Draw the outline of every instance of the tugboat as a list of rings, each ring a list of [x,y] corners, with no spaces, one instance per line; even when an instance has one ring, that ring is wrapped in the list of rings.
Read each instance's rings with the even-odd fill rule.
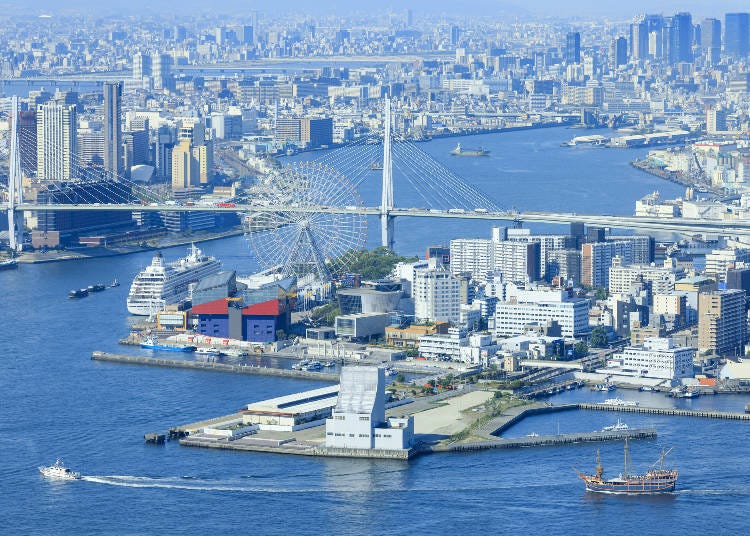
[[[74,472],[68,468],[65,467],[60,459],[57,459],[54,465],[50,466],[39,466],[39,471],[44,477],[57,480],[80,480],[81,477],[80,473]]]
[[[578,472],[578,476],[583,480],[587,491],[591,492],[617,494],[655,494],[673,492],[675,488],[678,475],[678,471],[674,469],[665,469],[663,465],[664,459],[672,449],[662,453],[658,461],[659,469],[650,469],[643,475],[629,473],[630,467],[628,442],[626,437],[624,449],[624,471],[617,478],[603,479],[604,471],[598,450],[596,460],[596,471],[594,475],[588,475]]]
[[[115,277],[109,285],[110,288],[120,287],[120,282]]]

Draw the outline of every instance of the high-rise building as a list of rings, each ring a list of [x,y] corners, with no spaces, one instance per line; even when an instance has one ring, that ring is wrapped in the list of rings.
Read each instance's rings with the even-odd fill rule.
[[[414,274],[414,281],[412,289],[412,297],[414,298],[415,316],[418,321],[447,321],[455,323],[460,322],[460,284],[458,279],[441,265],[431,260],[430,267],[416,270]]]
[[[200,172],[199,165],[193,154],[193,148],[189,140],[183,140],[172,149],[171,161],[172,167],[172,190],[186,189],[200,184]]]
[[[724,50],[725,54],[740,58],[746,57],[750,50],[750,13],[727,13],[725,16],[725,33]]]
[[[74,176],[75,163],[74,161],[77,157],[77,115],[75,106],[52,103],[37,106],[37,174],[40,179],[48,181],[68,181]]]
[[[19,142],[19,155],[22,169],[30,173],[36,172],[37,168],[37,134],[36,111],[32,110],[18,112],[18,123],[17,130]]]
[[[622,259],[622,265],[628,265],[632,263],[633,257],[633,243],[629,241],[612,241],[610,242],[587,243],[582,246],[581,279],[583,284],[592,287],[608,287],[609,283],[609,270],[612,265],[613,259],[618,256]]]
[[[744,355],[743,347],[746,340],[747,330],[747,323],[744,291],[735,289],[731,290],[716,291],[699,294],[698,314],[699,334],[698,346],[700,351],[707,351],[714,352],[719,355]]]
[[[122,145],[121,130],[121,116],[122,82],[117,82],[113,83],[105,82],[103,86],[104,94],[104,168],[113,178],[121,174],[123,167],[121,149]]]
[[[727,130],[727,121],[726,123],[727,116],[726,111],[715,106],[708,106],[706,109],[706,129],[707,133],[712,133],[723,132]]]
[[[706,18],[701,23],[701,46],[703,53],[711,64],[715,64],[720,61],[721,47],[721,21],[714,18]]]
[[[450,28],[450,40],[451,46],[456,47],[459,43],[460,37],[460,33],[461,31],[459,27],[453,24]]]
[[[172,56],[165,54],[158,54],[151,57],[151,64],[153,80],[153,87],[158,90],[163,89],[171,89],[172,85],[172,76],[171,71],[173,63],[173,59]]]
[[[152,72],[152,64],[151,57],[143,54],[139,52],[133,55],[133,66],[132,77],[136,80],[141,80],[145,77],[151,76]]]
[[[649,54],[649,33],[648,26],[645,20],[641,19],[636,21],[630,25],[630,58],[636,61],[647,59]]]
[[[618,37],[612,41],[610,52],[610,64],[612,69],[614,70],[623,65],[626,65],[628,61],[628,45],[626,37]]]
[[[332,118],[305,118],[300,121],[300,141],[307,144],[312,148],[318,148],[325,145],[331,145],[333,142],[333,122]]]
[[[496,304],[495,325],[495,334],[498,338],[525,334],[530,325],[544,326],[551,322],[555,322],[560,326],[562,337],[575,337],[579,336],[588,329],[588,316],[590,304],[588,300],[581,298],[570,298],[565,291],[534,290],[519,290],[507,301]]]
[[[567,64],[577,64],[581,62],[580,45],[580,32],[569,32],[566,37],[565,60]]]
[[[668,57],[671,64],[686,62],[690,63],[694,60],[692,51],[693,35],[693,27],[691,14],[686,12],[680,12],[672,17],[669,28],[669,53]]]

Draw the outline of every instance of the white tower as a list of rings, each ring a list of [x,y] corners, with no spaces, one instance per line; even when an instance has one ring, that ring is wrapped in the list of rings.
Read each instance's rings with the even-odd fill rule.
[[[394,207],[392,163],[391,144],[391,102],[389,96],[386,100],[385,107],[384,151],[383,158],[382,189],[382,193],[380,210],[381,226],[381,245],[393,250],[394,244],[394,218],[390,216],[390,212]]]

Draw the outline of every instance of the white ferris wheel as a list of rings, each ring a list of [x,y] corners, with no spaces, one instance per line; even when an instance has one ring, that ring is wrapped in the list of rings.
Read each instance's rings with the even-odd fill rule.
[[[301,281],[324,283],[332,281],[348,268],[356,252],[365,247],[367,223],[361,198],[351,183],[340,173],[328,166],[315,162],[296,162],[275,171],[265,177],[252,189],[253,203],[260,207],[278,207],[278,210],[252,212],[246,215],[244,221],[254,251],[259,261],[266,268],[278,267],[283,275],[296,276]],[[333,213],[331,208],[347,208],[347,213]]]

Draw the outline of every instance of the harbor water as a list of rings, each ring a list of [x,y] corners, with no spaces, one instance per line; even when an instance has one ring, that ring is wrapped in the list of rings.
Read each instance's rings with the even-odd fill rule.
[[[125,300],[130,280],[151,260],[151,252],[127,256],[25,266],[0,273],[0,286],[6,294],[0,316],[4,352],[0,364],[0,471],[3,491],[0,506],[3,534],[154,534],[177,529],[190,532],[234,529],[261,534],[404,534],[445,533],[482,534],[552,530],[561,534],[703,533],[742,533],[750,517],[748,422],[578,411],[533,417],[508,430],[508,436],[595,430],[614,423],[618,415],[631,427],[657,427],[658,440],[632,442],[633,467],[644,470],[658,457],[662,445],[675,448],[667,460],[680,471],[677,494],[651,497],[598,496],[586,493],[571,466],[591,471],[598,448],[610,477],[621,471],[622,444],[585,444],[562,447],[427,455],[412,461],[330,459],[183,448],[172,442],[160,447],[144,445],[143,434],[232,412],[250,402],[322,386],[313,381],[101,363],[90,360],[92,350],[122,352],[116,341],[129,332]],[[572,131],[552,129],[473,137],[465,145],[483,145],[494,152],[489,158],[451,160],[447,153],[457,140],[437,140],[421,146],[487,191],[520,208],[630,213],[634,200],[656,188],[673,197],[680,189],[629,167],[633,152],[600,149],[574,152],[558,146]],[[411,224],[397,223],[397,244],[401,253],[418,253],[437,238],[488,235],[489,223],[439,222],[428,226]],[[721,396],[675,401],[654,393],[619,392],[601,393],[580,390],[559,395],[552,402],[597,401],[603,397],[638,398],[642,404],[680,404],[686,407],[741,411],[749,397]],[[203,244],[204,251],[222,259],[226,268],[248,272],[257,267],[245,239],[236,237]],[[41,478],[36,466],[51,464],[58,457],[85,476],[82,481],[56,483]],[[124,284],[76,301],[67,299],[69,290],[117,278]],[[163,251],[168,260],[185,254],[183,246]]]

